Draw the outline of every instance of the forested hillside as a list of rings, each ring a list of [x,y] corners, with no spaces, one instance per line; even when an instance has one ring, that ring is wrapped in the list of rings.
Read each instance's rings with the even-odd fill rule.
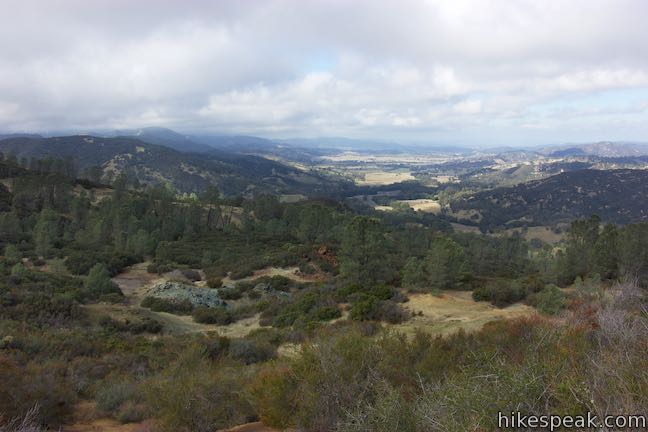
[[[342,203],[322,199],[283,204],[271,194],[224,199],[213,186],[195,197],[181,196],[164,187],[134,188],[119,180],[109,187],[74,178],[73,167],[60,160],[35,161],[28,170],[10,159],[0,162],[3,207],[0,216],[0,360],[0,404],[7,419],[19,419],[30,413],[35,423],[55,428],[75,420],[79,402],[91,403],[97,415],[128,423],[152,419],[164,430],[211,431],[257,419],[270,426],[325,430],[427,431],[443,424],[443,430],[466,430],[478,425],[494,426],[493,409],[508,411],[522,403],[529,412],[624,409],[633,412],[647,405],[647,387],[642,287],[648,284],[648,224],[602,225],[598,217],[575,221],[561,245],[530,244],[521,238],[454,232],[439,219],[415,213],[360,215]],[[434,301],[465,291],[490,308],[534,307],[539,314],[486,325],[483,329],[436,339],[419,326],[408,337],[383,330],[418,322],[422,313],[408,304],[422,298]],[[134,287],[114,283],[130,268],[142,268],[151,286]],[[243,333],[227,333],[230,328],[253,326]],[[477,390],[486,385],[494,389],[494,397]],[[620,327],[612,325],[620,314],[627,318]],[[619,279],[627,283],[608,290]],[[452,414],[470,408],[471,415]],[[283,354],[291,346],[294,354]]]
[[[451,213],[460,219],[487,229],[505,226],[512,227],[517,226],[554,225],[558,223],[567,223],[576,218],[587,217],[593,214],[599,215],[604,222],[623,224],[648,220],[648,170],[600,170],[582,169],[563,173],[545,179],[524,183],[511,187],[504,187],[478,192],[451,202]]]
[[[310,195],[327,195],[350,186],[339,180],[330,178],[313,172],[296,169],[261,157],[229,153],[213,149],[207,154],[184,153],[161,145],[150,144],[137,139],[124,137],[106,138],[87,136],[66,136],[47,138],[19,137],[0,140],[0,151],[26,167],[32,161],[48,158],[64,159],[78,169],[78,174],[95,182],[110,182],[122,174],[131,182],[154,185],[169,185],[182,192],[201,192],[211,185],[218,185],[220,191],[226,195],[236,195],[244,193],[302,193]]]

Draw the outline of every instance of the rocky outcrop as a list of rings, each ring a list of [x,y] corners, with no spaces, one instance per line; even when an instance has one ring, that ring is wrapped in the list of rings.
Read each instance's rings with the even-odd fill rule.
[[[186,284],[174,281],[165,281],[154,285],[147,291],[147,296],[151,297],[180,302],[181,301],[188,300],[194,306],[205,306],[210,307],[225,306],[226,302],[219,297],[217,290],[206,288],[201,288]]]

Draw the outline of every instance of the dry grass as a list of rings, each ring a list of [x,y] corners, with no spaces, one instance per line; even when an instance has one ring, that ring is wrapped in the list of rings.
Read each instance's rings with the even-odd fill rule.
[[[391,327],[396,330],[411,335],[416,331],[420,330],[436,335],[446,335],[451,334],[461,329],[465,331],[475,331],[481,329],[485,323],[501,319],[515,318],[534,314],[536,309],[522,304],[515,304],[503,309],[498,308],[486,302],[475,302],[472,298],[471,292],[459,291],[444,291],[440,295],[424,294],[410,294],[410,301],[404,304],[404,308],[414,313],[423,312],[423,316],[416,316],[405,322]]]
[[[429,199],[414,199],[412,200],[403,200],[399,201],[399,202],[407,205],[416,211],[420,211],[428,213],[438,214],[441,210],[441,206],[437,200]]]
[[[358,180],[356,183],[360,185],[387,185],[415,179],[410,172],[399,172],[377,171],[370,171],[364,173],[364,180]]]
[[[393,207],[389,206],[381,205],[376,205],[372,208],[377,211],[392,211],[394,210]]]
[[[537,226],[533,227],[528,227],[525,232],[519,228],[513,229],[509,229],[504,232],[510,235],[516,232],[520,233],[526,240],[537,239],[549,244],[555,244],[561,241],[564,237],[564,233],[556,233],[548,227],[544,226]]]
[[[285,194],[280,196],[279,200],[283,203],[294,203],[306,200],[308,198],[304,195],[300,194]]]

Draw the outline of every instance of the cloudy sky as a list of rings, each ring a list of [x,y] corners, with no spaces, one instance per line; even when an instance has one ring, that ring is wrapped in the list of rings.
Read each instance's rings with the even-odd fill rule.
[[[190,133],[254,134],[269,137],[339,136],[443,144],[498,145],[528,145],[597,140],[648,140],[648,2],[641,0],[508,0],[433,0],[429,1],[387,0],[181,1],[149,0],[0,0],[3,19],[0,28],[0,131],[24,131],[89,130],[151,126],[164,126]]]

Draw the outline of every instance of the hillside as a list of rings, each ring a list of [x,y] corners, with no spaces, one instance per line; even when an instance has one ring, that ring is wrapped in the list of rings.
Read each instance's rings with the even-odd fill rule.
[[[100,166],[103,179],[126,173],[143,183],[152,184],[169,184],[183,192],[199,192],[211,185],[217,185],[227,196],[255,191],[271,193],[299,193],[309,195],[326,195],[345,185],[340,182],[257,156],[233,154],[213,149],[209,154],[198,154],[184,153],[164,146],[151,144],[131,137],[108,138],[78,135],[72,136],[44,138],[20,137],[0,140],[0,153],[16,155],[17,159],[72,158],[82,172]]]
[[[451,205],[451,213],[458,218],[484,227],[533,225],[545,225],[571,221],[576,218],[597,214],[605,221],[624,224],[648,220],[648,171],[624,169],[608,171],[586,169],[563,173],[544,179],[521,184],[511,187],[503,187],[477,193],[455,201]]]

